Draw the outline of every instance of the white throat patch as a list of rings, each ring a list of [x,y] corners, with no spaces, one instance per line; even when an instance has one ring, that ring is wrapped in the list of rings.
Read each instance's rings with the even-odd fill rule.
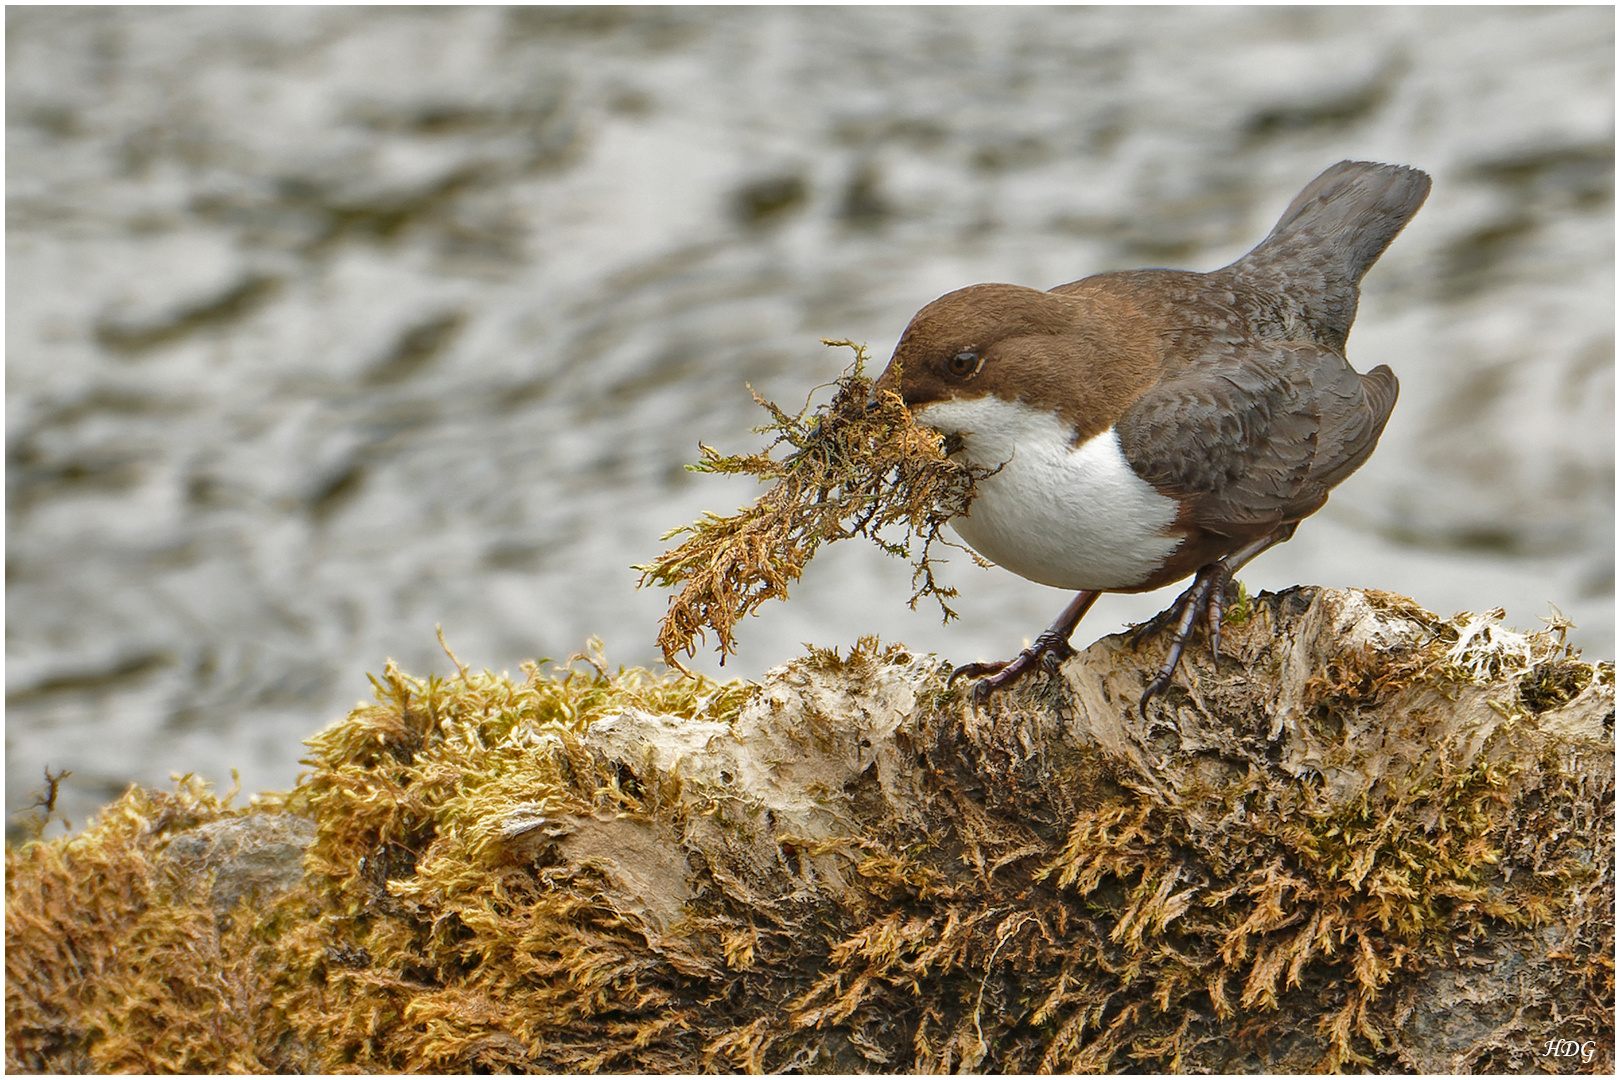
[[[1180,544],[1183,534],[1169,533],[1179,505],[1137,476],[1124,457],[1117,433],[1111,428],[1075,448],[1070,427],[1054,413],[991,396],[935,403],[914,410],[916,420],[943,432],[961,434],[964,446],[958,455],[980,468],[1001,468],[997,474],[979,482],[969,513],[952,521],[953,528],[973,548],[992,561],[1030,580],[1065,589],[1132,589],[1148,579]]]

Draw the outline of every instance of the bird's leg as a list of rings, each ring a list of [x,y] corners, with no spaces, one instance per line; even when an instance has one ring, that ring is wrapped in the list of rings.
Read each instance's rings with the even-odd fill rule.
[[[949,677],[947,685],[951,685],[960,677],[983,678],[973,689],[973,699],[976,706],[984,703],[991,693],[1015,681],[1038,665],[1050,672],[1055,672],[1059,664],[1076,653],[1069,640],[1085,613],[1101,593],[1093,590],[1080,591],[1049,628],[1040,634],[1032,645],[1009,662],[973,663],[956,668]]]
[[[1217,587],[1212,589],[1208,599],[1208,633],[1212,657],[1218,664],[1221,627],[1224,611],[1224,598],[1226,590],[1231,580],[1232,568],[1228,565],[1225,578]]]
[[[1219,578],[1220,588],[1224,589],[1226,568],[1223,562],[1217,561],[1206,565],[1198,571],[1191,586],[1183,593],[1174,606],[1180,613],[1167,657],[1143,693],[1139,703],[1139,710],[1145,720],[1147,702],[1168,687],[1199,615],[1207,603],[1211,588]]]
[[[1270,547],[1290,539],[1298,523],[1291,523],[1199,569],[1193,583],[1169,609],[1179,615],[1168,656],[1140,698],[1139,709],[1145,719],[1147,702],[1168,687],[1202,608],[1207,615],[1212,653],[1218,658],[1221,622],[1224,610],[1224,592],[1236,571]]]

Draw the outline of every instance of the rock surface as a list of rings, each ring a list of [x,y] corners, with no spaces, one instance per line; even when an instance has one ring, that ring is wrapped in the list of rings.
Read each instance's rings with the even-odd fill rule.
[[[1301,588],[1234,599],[1217,657],[1197,641],[1171,688],[1142,718],[1135,703],[1165,644],[1162,633],[1110,638],[974,713],[940,661],[865,639],[845,655],[818,649],[750,684],[606,673],[412,680],[389,666],[370,705],[311,740],[311,772],[295,792],[234,812],[194,785],[164,796],[134,790],[81,836],[7,851],[7,1054],[11,1070],[578,1071],[1222,1071],[1613,1072],[1613,669],[1571,656],[1558,629],[1518,634],[1488,615],[1443,620],[1392,594]],[[308,839],[302,881],[288,880],[286,855]]]

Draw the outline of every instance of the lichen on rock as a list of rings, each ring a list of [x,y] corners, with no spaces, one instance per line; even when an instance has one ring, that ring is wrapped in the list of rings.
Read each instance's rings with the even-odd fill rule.
[[[1556,1067],[1539,1050],[1551,1038],[1593,1042],[1592,1072],[1613,1071],[1613,665],[1585,662],[1562,645],[1560,627],[1521,635],[1492,614],[1444,620],[1389,594],[1304,588],[1250,598],[1224,630],[1219,657],[1190,648],[1181,676],[1144,721],[1135,704],[1164,647],[1154,634],[1112,636],[976,713],[938,660],[866,639],[845,652],[815,650],[749,684],[609,669],[599,656],[560,672],[416,679],[387,667],[376,700],[311,739],[310,771],[294,791],[236,811],[189,780],[170,795],[131,791],[80,836],[7,850],[7,1065],[14,1070],[573,1071],[1530,1071]],[[221,892],[221,822],[288,835],[292,818],[311,830],[302,879]]]

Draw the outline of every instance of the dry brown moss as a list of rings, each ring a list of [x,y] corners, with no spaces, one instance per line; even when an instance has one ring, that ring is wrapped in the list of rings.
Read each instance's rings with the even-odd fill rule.
[[[604,866],[552,866],[535,852],[601,818],[658,829],[678,814],[680,784],[640,775],[586,752],[579,739],[590,722],[625,709],[724,720],[750,691],[740,684],[657,677],[637,668],[609,677],[598,660],[595,672],[548,677],[532,666],[521,684],[487,674],[416,681],[390,666],[377,686],[378,702],[311,740],[313,773],[299,788],[320,828],[307,863],[312,881],[328,901],[320,919],[300,927],[291,953],[306,986],[295,1021],[302,1036],[323,1045],[325,1068],[370,1071],[455,1071],[516,1068],[594,1071],[634,1055],[649,1068],[675,1066],[656,1032],[683,1027],[669,983],[672,965],[707,966],[675,938],[664,948],[649,948],[653,927],[644,911],[619,911],[603,901]]]
[[[169,794],[133,789],[100,813],[86,833],[48,843],[32,843],[6,852],[6,1027],[8,1072],[261,1072],[297,1068],[301,1060],[280,1050],[279,1035],[287,1029],[275,995],[286,970],[279,943],[297,899],[266,913],[242,909],[223,917],[211,907],[208,879],[178,879],[168,873],[161,852],[171,840],[200,825],[250,813],[279,813],[278,799],[235,811],[189,776]]]
[[[1552,634],[1514,635],[1491,620],[1447,619],[1359,594],[1296,590],[1250,598],[1248,619],[1228,627],[1219,662],[1200,655],[1147,723],[1133,706],[1161,646],[1107,638],[1065,666],[1065,677],[1017,688],[977,714],[943,684],[945,664],[871,641],[811,654],[752,685],[609,671],[600,656],[567,672],[412,679],[390,666],[376,683],[377,699],[311,740],[310,772],[292,795],[255,812],[304,815],[316,824],[300,887],[217,916],[211,878],[166,873],[163,853],[202,824],[242,816],[192,783],[164,796],[131,792],[82,836],[7,852],[8,1064],[27,1070],[584,1071],[1517,1071],[1568,1066],[1537,1053],[1547,1038],[1593,1040],[1598,1052],[1582,1071],[1613,1071],[1613,667],[1580,662]]]
[[[873,381],[865,375],[866,350],[850,340],[824,343],[856,350],[854,365],[836,382],[833,399],[825,406],[791,415],[755,394],[755,400],[772,415],[772,422],[754,430],[775,436],[770,445],[757,454],[725,456],[700,443],[701,461],[687,468],[697,472],[751,475],[774,484],[754,505],[728,517],[712,514],[666,535],[665,540],[687,533],[688,539],[642,569],[641,585],[678,586],[656,639],[667,663],[680,669],[678,655],[694,656],[695,639],[712,629],[722,661],[735,650],[733,626],[767,600],[784,598],[820,545],[859,535],[869,537],[888,553],[914,559],[913,606],[923,597],[935,597],[947,621],[955,615],[946,602],[957,592],[936,582],[929,555],[947,521],[965,512],[972,495],[974,472],[944,456],[940,434],[915,423],[897,394],[885,393],[872,400]],[[900,528],[899,540],[884,539],[884,529]],[[783,443],[792,449],[781,459],[770,456]]]

